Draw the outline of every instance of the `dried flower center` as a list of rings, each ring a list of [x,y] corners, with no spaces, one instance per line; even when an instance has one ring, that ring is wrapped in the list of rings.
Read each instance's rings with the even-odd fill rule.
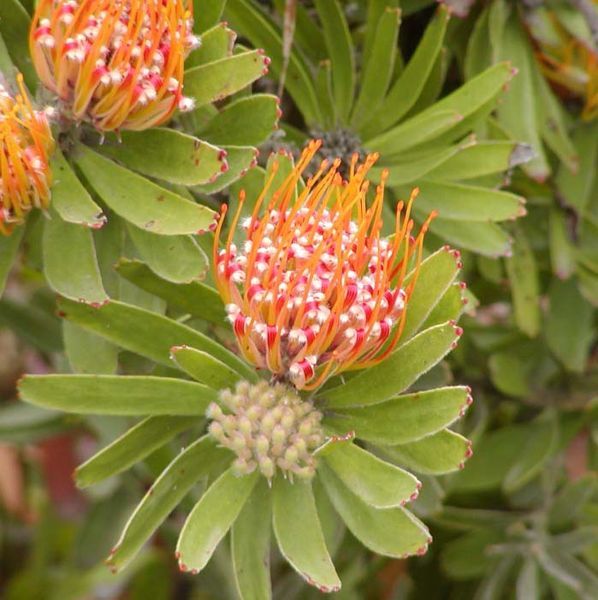
[[[51,176],[48,165],[49,155],[53,151],[54,144],[46,113],[42,111],[35,111],[28,99],[21,74],[17,78],[21,93],[14,97],[0,82],[0,233],[9,234],[14,223],[20,223],[28,212],[33,208],[45,208],[49,203]]]
[[[40,0],[31,29],[30,44],[35,67],[45,86],[58,95],[70,112],[70,117],[76,120],[89,120],[98,130],[109,131],[121,128],[136,130],[145,129],[165,121],[177,107],[185,111],[193,108],[193,101],[182,96],[182,84],[185,54],[199,45],[199,39],[192,34],[192,9],[186,0],[64,0]]]
[[[272,386],[265,382],[252,385],[246,382],[239,382],[234,391],[225,390],[219,395],[226,412],[215,402],[208,407],[207,417],[212,420],[209,426],[209,432],[221,445],[230,449],[238,455],[232,466],[239,475],[249,474],[257,468],[269,480],[274,476],[277,468],[287,477],[311,478],[315,473],[316,461],[312,452],[325,441],[321,423],[322,414],[309,402],[302,400],[296,392],[281,384]]]

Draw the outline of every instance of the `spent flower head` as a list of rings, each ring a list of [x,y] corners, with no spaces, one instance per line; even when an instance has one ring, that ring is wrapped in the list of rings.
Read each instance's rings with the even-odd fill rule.
[[[186,0],[40,0],[35,13],[30,33],[30,49],[36,70],[44,85],[59,97],[69,117],[77,121],[88,121],[101,132],[121,129],[142,130],[163,123],[171,117],[176,108],[187,110],[193,108],[192,100],[183,96],[184,60],[188,52],[199,45],[199,39],[192,34],[193,13],[192,4]]]
[[[50,196],[51,172],[49,166],[49,157],[54,147],[54,143],[46,112],[34,110],[28,97],[23,82],[23,78],[20,73],[17,78],[20,93],[13,96],[6,86],[0,83],[0,234],[9,234],[15,224],[20,224],[31,209],[48,207]]]
[[[374,364],[387,357],[399,340],[421,258],[424,234],[433,215],[422,225],[417,236],[412,235],[414,224],[410,217],[411,205],[418,192],[414,189],[407,204],[398,202],[393,237],[385,240],[381,235],[385,172],[372,200],[368,201],[369,182],[365,177],[379,155],[371,153],[361,165],[356,154],[352,157],[346,181],[339,174],[340,160],[322,162],[317,172],[296,196],[295,189],[300,177],[318,150],[320,143],[313,140],[306,148],[293,171],[276,190],[270,190],[273,173],[256,203],[252,215],[241,221],[246,238],[239,248],[232,241],[241,215],[244,199],[243,193],[223,249],[219,248],[226,206],[218,224],[214,246],[215,279],[242,354],[251,363],[272,372],[276,380],[290,382],[298,389],[314,389],[333,374]],[[414,262],[415,276],[405,283],[408,269]]]

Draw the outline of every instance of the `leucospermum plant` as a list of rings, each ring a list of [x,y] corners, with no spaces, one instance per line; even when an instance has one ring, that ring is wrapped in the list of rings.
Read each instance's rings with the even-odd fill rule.
[[[220,12],[212,10],[195,18],[191,0],[100,0],[45,0],[37,2],[31,18],[19,0],[8,0],[0,5],[1,68],[8,81],[19,67],[32,96],[51,109],[55,150],[46,152],[53,183],[42,206],[44,215],[32,214],[25,227],[14,227],[10,237],[0,239],[0,289],[21,248],[36,249],[24,255],[34,269],[42,269],[51,288],[68,299],[99,304],[122,293],[114,284],[113,263],[120,256],[143,257],[154,271],[174,282],[190,281],[204,277],[209,265],[196,236],[214,225],[215,214],[208,195],[227,186],[255,163],[258,145],[265,141],[276,126],[279,113],[277,97],[266,94],[251,95],[250,85],[267,71],[268,59],[261,50],[246,51],[235,46],[235,34],[223,23],[219,23]],[[251,126],[241,127],[251,113]],[[138,297],[136,301],[151,303],[151,299]]]
[[[238,594],[244,598],[271,598],[269,570],[272,535],[283,557],[308,583],[327,593],[342,587],[331,557],[338,546],[338,532],[347,529],[365,546],[377,554],[399,558],[425,553],[432,539],[427,527],[404,505],[417,498],[421,484],[416,474],[441,474],[459,469],[472,452],[469,440],[449,428],[472,403],[468,386],[435,387],[421,378],[456,346],[462,331],[456,322],[464,307],[463,286],[455,280],[461,266],[459,253],[445,246],[424,258],[424,237],[433,213],[418,230],[410,216],[416,193],[397,207],[391,238],[381,236],[385,172],[374,190],[367,177],[378,157],[353,158],[340,175],[341,161],[323,162],[305,182],[302,177],[320,146],[312,141],[293,168],[284,157],[272,160],[260,193],[241,193],[231,220],[222,209],[214,240],[213,277],[217,290],[205,283],[173,284],[157,277],[140,261],[122,261],[118,272],[169,301],[172,317],[187,309],[197,319],[187,324],[113,299],[99,306],[60,299],[60,316],[168,369],[151,375],[68,375],[26,376],[20,383],[20,396],[29,403],[70,412],[145,417],[80,467],[75,474],[78,485],[89,486],[133,466],[161,447],[172,459],[133,512],[107,562],[117,571],[126,566],[176,507],[190,495],[192,501],[175,550],[181,571],[200,573],[228,532]],[[171,443],[179,433],[188,441],[183,451],[172,453]],[[238,352],[231,351],[225,321],[229,320]]]

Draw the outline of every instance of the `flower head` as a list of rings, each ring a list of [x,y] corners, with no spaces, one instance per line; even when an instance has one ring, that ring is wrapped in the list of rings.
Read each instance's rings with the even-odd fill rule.
[[[54,143],[46,112],[33,110],[24,87],[22,75],[18,74],[17,81],[21,92],[14,97],[5,86],[0,83],[0,233],[9,234],[14,224],[21,223],[28,212],[33,208],[44,208],[49,204],[50,193],[51,173],[48,165],[49,157],[54,147]]]
[[[270,190],[273,173],[256,203],[252,215],[241,222],[246,238],[239,249],[232,241],[245,198],[241,193],[239,209],[233,220],[225,247],[220,250],[219,243],[226,207],[218,224],[214,248],[215,277],[242,354],[257,367],[269,369],[278,380],[289,381],[298,389],[314,389],[330,375],[350,369],[361,368],[383,360],[398,342],[406,316],[407,305],[417,278],[425,232],[432,214],[414,238],[412,234],[414,223],[410,218],[411,204],[418,192],[414,190],[408,203],[399,202],[396,212],[394,238],[384,240],[381,235],[385,172],[372,200],[368,202],[369,181],[365,178],[378,155],[369,155],[361,165],[356,154],[352,159],[347,181],[339,173],[340,159],[331,163],[323,161],[318,171],[297,195],[296,188],[299,178],[319,148],[319,141],[308,145],[293,171],[275,191]],[[407,272],[412,265],[416,274],[405,284]]]
[[[193,102],[182,95],[185,54],[200,43],[192,33],[192,4],[186,0],[41,0],[34,15],[30,36],[30,48],[34,64],[42,83],[61,99],[73,119],[91,122],[98,130],[109,131],[121,129],[142,130],[162,123],[171,117],[176,108],[191,109]]]

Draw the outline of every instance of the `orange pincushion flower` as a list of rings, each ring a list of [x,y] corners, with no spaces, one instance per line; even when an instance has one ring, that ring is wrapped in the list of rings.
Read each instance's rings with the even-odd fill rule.
[[[416,276],[420,265],[424,234],[433,215],[422,226],[416,238],[411,235],[414,224],[410,217],[411,204],[417,193],[415,189],[406,207],[401,201],[397,207],[394,239],[382,239],[381,234],[385,172],[369,207],[366,199],[369,183],[365,177],[379,155],[370,155],[359,166],[357,154],[352,158],[348,181],[344,181],[338,171],[340,159],[329,165],[326,160],[296,197],[296,183],[319,148],[320,142],[311,141],[293,171],[271,196],[263,215],[258,216],[273,179],[273,174],[256,202],[252,216],[241,221],[246,238],[239,249],[232,241],[242,209],[244,196],[240,196],[240,206],[233,220],[224,249],[219,250],[219,240],[226,210],[225,205],[216,231],[214,246],[215,279],[244,358],[259,367],[269,369],[277,379],[290,381],[297,389],[314,389],[332,374],[367,366],[383,360],[397,344],[405,321],[407,305],[417,277],[404,284],[408,267],[414,266]]]
[[[34,110],[27,96],[20,73],[17,78],[21,93],[15,97],[0,82],[0,234],[10,234],[14,224],[21,223],[28,212],[34,207],[45,208],[49,204],[50,193],[51,173],[48,165],[49,157],[54,147],[54,143],[46,112]]]
[[[185,55],[200,43],[192,33],[192,4],[187,0],[40,0],[33,19],[30,34],[30,49],[37,72],[44,85],[57,95],[75,120],[91,122],[99,131],[111,131],[120,129],[141,130],[161,124],[170,118],[176,109],[187,110],[193,108],[193,101],[182,96]]]

